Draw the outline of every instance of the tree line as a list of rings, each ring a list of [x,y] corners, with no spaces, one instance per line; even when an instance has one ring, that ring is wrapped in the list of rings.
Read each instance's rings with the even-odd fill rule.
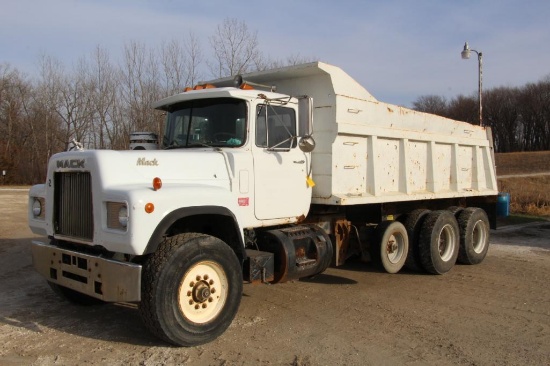
[[[139,42],[130,42],[124,45],[120,61],[114,62],[106,50],[98,46],[87,56],[81,58],[69,68],[54,57],[42,55],[39,59],[37,76],[30,78],[9,64],[0,64],[0,175],[4,170],[3,184],[32,184],[44,181],[50,155],[66,150],[73,139],[81,143],[88,149],[127,149],[129,134],[136,131],[153,131],[159,133],[163,122],[163,113],[151,109],[152,103],[162,98],[182,91],[184,87],[194,85],[206,79],[217,78],[311,61],[301,55],[291,55],[284,59],[273,59],[261,52],[257,32],[250,30],[244,21],[228,18],[218,25],[206,42],[202,43],[194,33],[163,43],[156,47],[149,47]]]
[[[535,83],[529,83],[521,87],[499,87],[490,89],[483,92],[482,101],[482,117],[484,125],[491,127],[496,152],[535,151],[550,150],[550,75]],[[479,124],[479,100],[477,95],[468,96],[460,95],[448,101],[443,97],[435,95],[422,96],[413,102],[413,108],[419,111],[431,113],[454,119],[468,122],[472,124]]]
[[[161,112],[152,110],[151,103],[180,91],[186,86],[192,86],[203,80],[312,61],[300,55],[291,55],[283,59],[273,59],[261,52],[257,32],[250,30],[244,21],[228,18],[218,25],[206,42],[200,42],[195,34],[190,33],[180,39],[173,39],[153,48],[138,42],[130,42],[124,45],[121,56],[114,62],[106,50],[98,46],[88,55],[81,58],[70,68],[51,56],[43,55],[39,58],[37,74],[31,78],[9,64],[0,64],[0,173],[7,172],[2,178],[4,184],[32,184],[44,181],[49,158],[55,153],[67,150],[72,139],[80,142],[88,149],[127,149],[131,131],[153,131],[160,134],[164,117]],[[484,92],[484,122],[493,129],[496,151],[550,150],[550,76],[542,81],[519,88],[497,88]],[[479,120],[477,97],[460,96],[448,101],[441,97],[430,95],[418,98],[413,104],[415,109],[477,124]]]

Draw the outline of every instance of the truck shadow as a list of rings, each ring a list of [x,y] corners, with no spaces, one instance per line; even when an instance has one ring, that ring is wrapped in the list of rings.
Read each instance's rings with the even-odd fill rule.
[[[22,334],[33,339],[35,334],[46,337],[51,334],[50,329],[69,334],[86,338],[137,345],[158,346],[170,346],[156,338],[142,324],[136,304],[105,304],[94,306],[78,306],[61,299],[51,290],[46,281],[33,269],[29,244],[34,238],[0,239],[0,308],[0,325],[6,325],[6,333],[11,326],[22,330],[16,334]]]

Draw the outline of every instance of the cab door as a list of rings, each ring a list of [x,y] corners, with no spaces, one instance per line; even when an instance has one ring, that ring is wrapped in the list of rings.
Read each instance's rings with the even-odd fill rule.
[[[308,186],[306,181],[310,164],[310,154],[302,152],[298,147],[297,137],[296,109],[291,106],[261,104],[256,107],[255,120],[255,140],[253,145],[255,192],[255,215],[257,219],[264,220],[286,218],[295,218],[307,214],[311,199],[311,190]]]

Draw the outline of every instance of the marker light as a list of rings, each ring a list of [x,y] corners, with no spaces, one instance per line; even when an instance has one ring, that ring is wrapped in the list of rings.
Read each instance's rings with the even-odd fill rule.
[[[145,206],[145,212],[150,213],[152,213],[154,210],[154,204],[149,202]]]
[[[245,90],[254,90],[254,87],[252,85],[248,84],[246,82],[242,84],[241,83],[240,89]]]
[[[155,177],[153,180],[153,187],[154,191],[155,191],[159,190],[162,186],[162,181],[159,177]]]

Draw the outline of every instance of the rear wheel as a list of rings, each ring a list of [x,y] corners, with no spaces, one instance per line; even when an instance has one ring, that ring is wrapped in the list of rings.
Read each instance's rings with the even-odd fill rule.
[[[489,238],[490,234],[489,227],[489,221],[487,215],[484,210],[480,208],[471,207],[463,210],[458,217],[458,222],[460,230],[460,245],[458,259],[458,263],[469,264],[477,264],[483,261],[487,253],[489,245]]]
[[[418,240],[422,224],[426,216],[430,211],[426,209],[418,209],[404,215],[399,219],[403,224],[407,231],[409,242],[409,248],[405,264],[406,267],[414,271],[424,271],[420,261]]]
[[[378,237],[377,247],[375,252],[377,261],[381,264],[384,270],[389,273],[397,273],[404,266],[407,256],[409,245],[407,232],[403,224],[397,221],[386,221],[381,223],[377,227],[377,239]]]
[[[421,262],[425,270],[430,273],[437,274],[443,274],[449,271],[454,265],[457,259],[459,246],[459,229],[457,221],[452,213],[446,210],[430,212],[423,223],[419,240],[419,250]]]
[[[188,233],[167,238],[146,261],[143,267],[142,284],[142,300],[139,305],[140,313],[145,324],[153,334],[173,344],[183,346],[193,346],[211,341],[223,333],[231,323],[237,312],[240,303],[242,291],[242,273],[240,264],[233,250],[220,239],[202,234]]]

